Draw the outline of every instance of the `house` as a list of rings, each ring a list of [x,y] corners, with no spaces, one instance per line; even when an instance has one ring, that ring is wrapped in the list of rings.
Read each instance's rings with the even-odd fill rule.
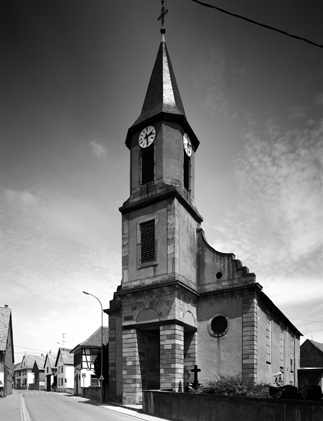
[[[299,388],[304,391],[315,386],[320,386],[323,393],[323,344],[312,340],[307,339],[300,347],[300,367],[298,371],[298,376]]]
[[[57,370],[55,364],[57,356],[57,354],[55,353],[48,353],[46,356],[44,365],[45,385],[45,390],[48,391],[56,391],[57,383]]]
[[[56,360],[55,365],[57,369],[57,392],[63,392],[74,393],[74,357],[73,353],[70,353],[71,349],[63,348],[59,348]]]
[[[45,388],[45,375],[44,370],[45,372],[44,366],[45,360],[45,356],[42,356],[42,359],[35,360],[32,371],[34,374],[34,384],[29,386],[31,389],[36,390],[44,390]]]
[[[21,384],[21,373],[20,366],[21,368],[21,363],[15,363],[13,367],[14,372],[13,375],[13,386],[16,390],[17,389],[17,385],[18,383]]]
[[[70,351],[74,356],[74,394],[76,395],[89,396],[89,387],[100,387],[100,383],[94,371],[94,363],[98,354],[101,350],[102,336],[102,328],[103,330],[103,344],[106,345],[109,341],[109,327],[100,327],[86,340],[75,347]]]
[[[224,253],[213,248],[208,242],[201,226],[203,219],[196,206],[195,195],[196,158],[200,142],[187,119],[165,40],[165,29],[162,28],[159,48],[140,115],[128,130],[125,142],[130,154],[130,196],[119,209],[122,216],[122,279],[106,312],[109,316],[109,400],[122,401],[126,404],[140,403],[143,389],[178,390],[180,384],[185,385],[193,380],[193,371],[198,366],[200,380],[223,375],[238,375],[258,381],[273,383],[275,374],[282,371],[284,383],[297,385],[297,371],[299,364],[299,344],[301,333],[264,292],[255,275],[231,253]]]
[[[6,304],[4,307],[0,307],[0,391],[1,395],[6,396],[12,393],[12,389],[14,374],[14,356],[13,337],[12,320],[12,316],[10,308]]]
[[[35,355],[25,354],[22,359],[20,365],[15,370],[15,382],[17,389],[23,389],[27,390],[35,388],[35,373],[33,370],[35,362],[37,362],[38,366],[42,366],[44,363],[44,355]]]

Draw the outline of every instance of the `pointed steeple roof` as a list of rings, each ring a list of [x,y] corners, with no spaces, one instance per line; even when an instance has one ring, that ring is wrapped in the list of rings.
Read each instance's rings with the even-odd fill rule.
[[[187,120],[173,69],[168,51],[166,46],[165,37],[165,30],[163,27],[161,31],[162,37],[150,80],[140,115],[134,123],[129,129],[127,134],[126,143],[127,147],[130,148],[132,136],[135,132],[139,130],[147,124],[153,124],[158,120],[176,121],[181,123],[184,129],[188,134],[196,150],[199,145],[199,141],[189,124]]]
[[[135,126],[148,119],[160,113],[166,113],[185,116],[185,112],[174,73],[165,41],[163,37],[160,45],[155,63],[150,80],[144,102],[140,116],[132,126]]]

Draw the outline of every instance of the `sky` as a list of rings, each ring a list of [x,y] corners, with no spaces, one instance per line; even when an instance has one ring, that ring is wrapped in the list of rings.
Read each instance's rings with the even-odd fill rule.
[[[12,310],[16,362],[20,362],[24,353],[56,352],[59,346],[72,348],[89,337],[101,324],[101,312],[98,300],[81,292],[87,291],[99,298],[106,310],[121,279],[121,215],[118,209],[129,196],[129,151],[125,145],[127,130],[139,116],[161,39],[159,18],[161,7],[160,0],[5,0],[1,15],[0,114],[0,306],[7,304]],[[265,293],[304,335],[302,341],[310,339],[323,343],[323,278],[323,49],[200,5],[190,0],[168,0],[165,22],[167,45],[188,121],[200,141],[196,156],[196,207],[204,219],[202,226],[209,244],[219,251],[232,253],[255,274]],[[208,3],[323,45],[322,4],[315,0],[262,0],[208,0]],[[104,325],[108,326],[108,317],[105,313]]]

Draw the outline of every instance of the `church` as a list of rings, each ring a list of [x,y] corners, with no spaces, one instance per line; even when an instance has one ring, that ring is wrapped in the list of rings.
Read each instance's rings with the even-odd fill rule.
[[[283,373],[284,384],[297,385],[297,370],[299,366],[299,342],[301,333],[264,293],[254,274],[230,253],[217,251],[208,244],[201,225],[203,220],[195,204],[195,159],[200,142],[190,125],[186,116],[165,40],[165,30],[162,24],[161,41],[140,115],[128,130],[125,143],[130,152],[130,196],[119,209],[122,216],[122,280],[106,312],[109,316],[109,400],[132,404],[141,402],[143,389],[178,390],[180,384],[184,385],[193,380],[193,367],[198,365],[200,381],[222,375],[238,375],[273,384],[275,372]]]

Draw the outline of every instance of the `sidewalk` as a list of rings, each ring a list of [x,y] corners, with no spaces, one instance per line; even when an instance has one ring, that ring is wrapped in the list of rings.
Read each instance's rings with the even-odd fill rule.
[[[117,403],[113,402],[109,402],[101,404],[101,403],[96,401],[85,398],[81,398],[80,396],[77,396],[78,399],[82,399],[87,400],[88,403],[94,405],[99,406],[109,411],[123,414],[131,417],[138,420],[151,421],[165,421],[165,418],[160,418],[142,413],[142,404],[136,405],[124,405]]]
[[[0,398],[0,419],[4,421],[16,421],[21,419],[21,399],[20,394],[14,393],[12,393],[4,398]]]
[[[165,419],[149,415],[142,413],[142,405],[124,405],[113,403],[105,403],[101,405],[100,403],[96,402],[96,405],[110,411],[120,413],[131,417],[132,418],[139,420],[150,421],[165,421]]]

